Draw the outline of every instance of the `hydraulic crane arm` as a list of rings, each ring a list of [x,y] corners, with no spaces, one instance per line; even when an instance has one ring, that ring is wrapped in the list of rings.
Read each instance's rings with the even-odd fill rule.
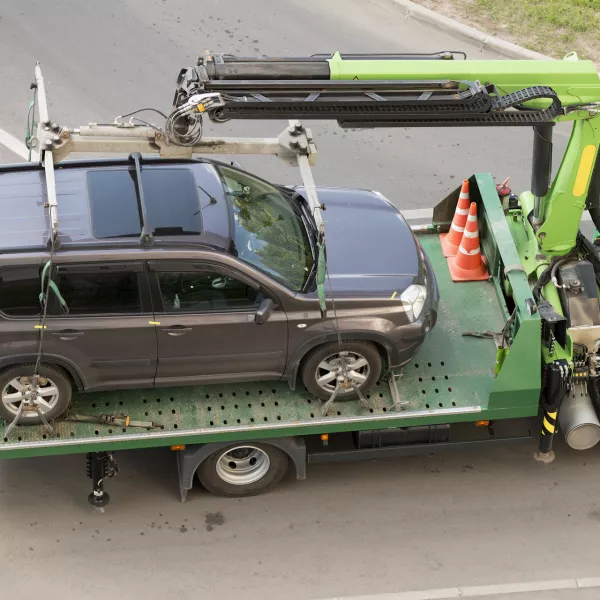
[[[474,126],[531,126],[535,130],[531,193],[523,194],[522,202],[529,213],[541,251],[549,255],[563,255],[573,250],[583,210],[587,206],[600,227],[600,168],[595,169],[600,141],[600,80],[592,61],[579,61],[574,54],[561,61],[510,61],[456,60],[456,53],[444,52],[433,55],[382,55],[322,54],[301,58],[241,57],[217,54],[204,54],[195,66],[180,71],[174,101],[174,112],[179,113],[178,126],[182,131],[199,119],[198,111],[205,112],[214,123],[234,119],[269,119],[298,118],[335,120],[343,127]],[[551,185],[552,126],[559,121],[575,121],[570,142],[560,168]],[[598,181],[590,187],[593,172]]]
[[[551,121],[561,114],[561,103],[555,91],[546,85],[521,86],[510,93],[501,93],[493,84],[482,84],[470,70],[457,67],[471,62],[451,60],[453,54],[443,53],[434,57],[442,60],[434,60],[429,56],[404,60],[395,55],[385,55],[378,59],[373,55],[351,55],[347,60],[337,53],[331,57],[319,55],[303,59],[240,58],[220,55],[203,57],[196,67],[182,70],[179,77],[174,102],[175,107],[181,107],[199,94],[211,100],[206,112],[212,121],[221,122],[231,119],[276,119],[287,118],[334,119],[343,127],[409,126],[526,125]],[[439,70],[431,70],[431,77],[421,77],[422,67],[430,63],[438,64]],[[529,103],[529,110],[517,110],[525,103]],[[530,104],[536,100],[542,102],[537,109]],[[442,65],[454,66],[445,73]],[[384,76],[374,77],[371,71]],[[381,63],[386,68],[376,67]]]
[[[177,83],[173,108],[162,129],[119,122],[71,129],[44,124],[37,136],[42,154],[51,150],[55,163],[72,152],[158,152],[162,156],[189,156],[197,152],[275,154],[302,162],[305,172],[315,147],[305,132],[288,139],[227,140],[202,138],[202,114],[218,123],[231,119],[334,119],[344,127],[471,126],[529,126],[535,128],[531,191],[520,198],[531,220],[540,251],[549,256],[566,254],[574,248],[583,210],[587,205],[600,228],[600,168],[595,168],[600,142],[600,81],[593,62],[572,59],[560,61],[510,61],[456,60],[460,53],[442,52],[431,55],[322,54],[297,58],[250,58],[206,53],[195,66],[181,70]],[[572,136],[558,173],[550,184],[553,124],[562,121],[574,121]]]

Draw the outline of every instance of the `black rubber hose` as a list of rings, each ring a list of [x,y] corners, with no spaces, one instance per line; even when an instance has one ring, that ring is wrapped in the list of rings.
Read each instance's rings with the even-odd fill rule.
[[[600,232],[600,206],[594,206],[596,207],[589,208],[588,211],[596,229]]]
[[[552,143],[553,123],[543,123],[533,126],[534,136],[532,168],[531,191],[535,197],[544,197],[548,192],[550,181],[552,161]]]

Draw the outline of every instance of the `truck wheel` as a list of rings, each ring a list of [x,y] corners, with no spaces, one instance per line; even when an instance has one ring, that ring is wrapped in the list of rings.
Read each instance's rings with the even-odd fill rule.
[[[317,347],[306,357],[302,369],[302,380],[307,390],[316,397],[327,401],[334,392],[336,385],[336,378],[340,371],[345,360],[347,377],[355,384],[362,394],[368,393],[376,383],[380,376],[382,367],[380,354],[373,343],[365,341],[344,341],[341,353],[338,342],[333,342]],[[356,399],[357,394],[350,382],[345,382],[343,387],[339,390],[337,397],[342,400]]]
[[[38,405],[46,420],[50,421],[59,417],[67,410],[71,402],[72,394],[72,385],[67,375],[59,368],[47,365],[41,365],[39,369],[40,381],[37,396]],[[0,417],[7,422],[12,422],[17,415],[23,396],[28,390],[28,386],[34,374],[35,363],[12,366],[0,373]],[[37,412],[24,410],[20,420],[20,425],[35,425],[43,422]]]
[[[256,495],[266,491],[277,484],[283,477],[288,469],[288,456],[282,451],[270,445],[260,443],[244,442],[219,449],[202,462],[196,472],[201,483],[210,492],[217,495],[231,497]]]

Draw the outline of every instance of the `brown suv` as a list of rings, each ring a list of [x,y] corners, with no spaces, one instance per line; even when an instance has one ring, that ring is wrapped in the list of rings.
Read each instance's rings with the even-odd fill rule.
[[[209,160],[191,161],[143,160],[141,178],[152,239],[142,240],[136,172],[129,160],[61,163],[56,172],[61,243],[47,272],[61,294],[50,293],[40,368],[39,404],[47,419],[57,418],[68,408],[73,388],[85,391],[241,381],[286,379],[293,388],[299,373],[309,393],[327,399],[334,389],[342,361],[349,377],[365,394],[382,374],[382,364],[395,368],[411,360],[436,319],[438,292],[430,263],[400,213],[382,195],[364,190],[323,188],[317,191],[326,208],[328,282],[329,313],[321,319],[316,291],[315,227],[301,189],[276,186],[234,167]],[[43,171],[36,165],[14,165],[0,169],[0,352],[0,418],[13,420],[30,383],[38,353],[42,272],[49,259]],[[39,415],[25,411],[22,423],[38,423]],[[341,398],[356,394],[349,385],[340,391]],[[337,340],[338,327],[343,341],[342,352]]]

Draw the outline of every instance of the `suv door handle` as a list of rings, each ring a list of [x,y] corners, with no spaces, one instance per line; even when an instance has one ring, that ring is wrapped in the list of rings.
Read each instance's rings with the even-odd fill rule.
[[[187,327],[175,325],[177,326],[168,327],[163,329],[168,335],[176,337],[184,335],[192,331],[192,327]]]
[[[62,330],[58,332],[54,332],[53,335],[63,340],[73,340],[84,335],[84,332],[75,330],[71,330],[67,329],[68,330]]]

